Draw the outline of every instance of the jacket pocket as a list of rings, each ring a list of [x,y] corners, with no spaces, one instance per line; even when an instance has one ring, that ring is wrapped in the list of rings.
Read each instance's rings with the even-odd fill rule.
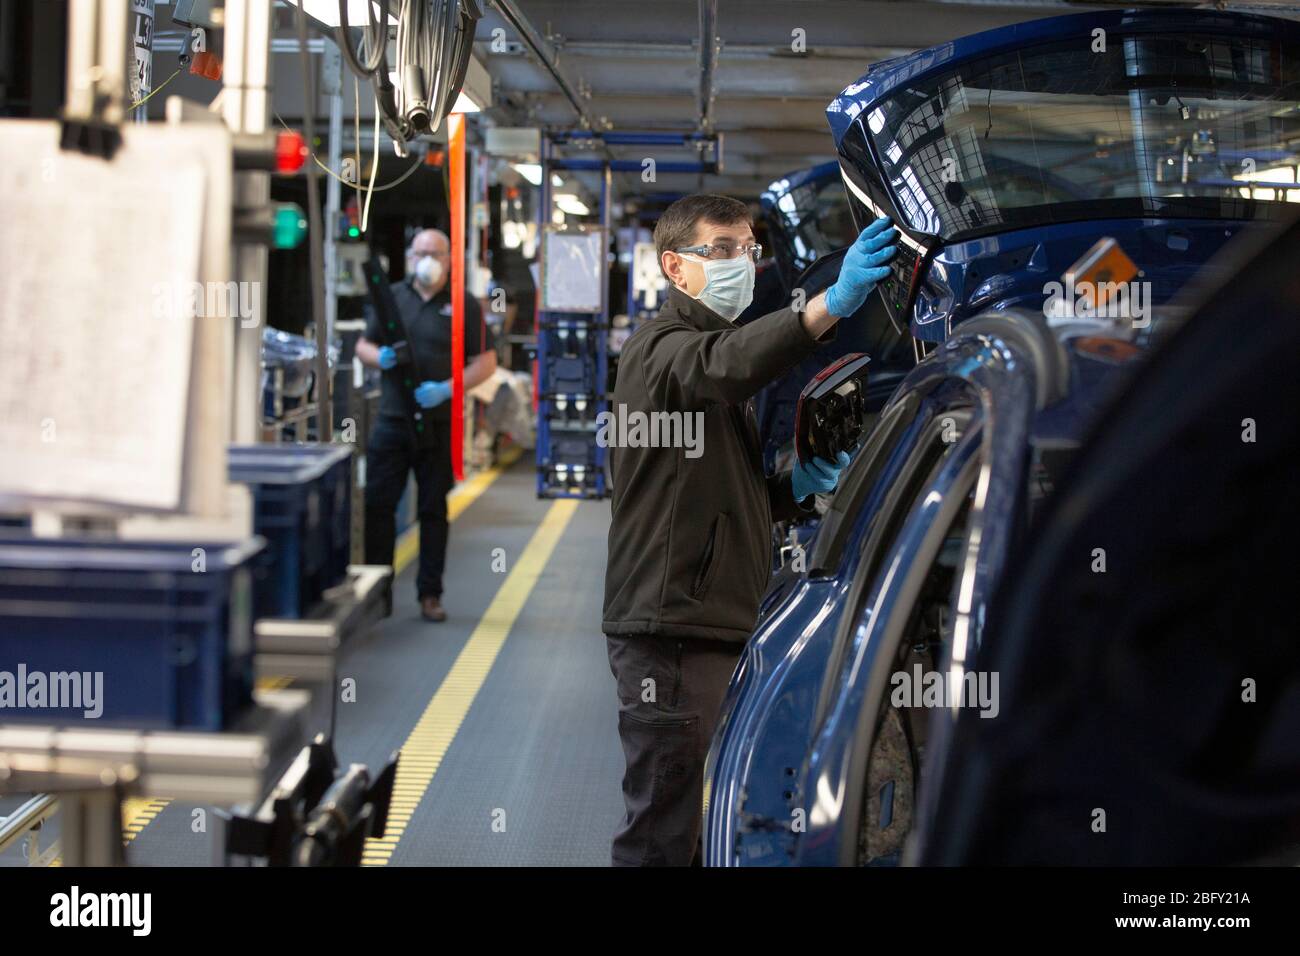
[[[714,521],[700,561],[692,589],[692,597],[696,600],[701,600],[708,591],[725,551],[726,534],[728,515],[719,512]]]

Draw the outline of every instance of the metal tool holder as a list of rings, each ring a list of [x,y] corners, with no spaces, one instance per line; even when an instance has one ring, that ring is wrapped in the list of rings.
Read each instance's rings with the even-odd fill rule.
[[[305,690],[255,691],[255,705],[226,731],[168,731],[13,724],[0,726],[0,793],[35,793],[56,799],[60,809],[62,858],[70,866],[121,865],[124,861],[120,811],[121,799],[138,794],[224,806],[252,805],[261,800],[310,737],[306,723],[311,697]]]
[[[253,810],[232,814],[227,822],[224,846],[225,861],[238,857],[272,866],[360,866],[366,838],[383,839],[397,771],[398,754],[394,752],[373,781],[365,766],[354,763],[341,775],[332,746],[322,734],[301,751],[268,796]]]
[[[255,673],[257,678],[285,678],[320,687],[317,702],[327,710],[322,715],[314,704],[310,724],[326,731],[331,740],[334,734],[338,695],[336,676],[338,655],[351,640],[391,613],[392,568],[388,566],[352,565],[344,582],[328,592],[308,617],[296,619],[262,618],[254,623]]]

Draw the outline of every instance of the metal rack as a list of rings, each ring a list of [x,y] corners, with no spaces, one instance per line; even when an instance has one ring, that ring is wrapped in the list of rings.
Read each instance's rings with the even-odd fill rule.
[[[335,695],[296,688],[254,691],[253,704],[223,730],[169,730],[26,723],[0,724],[0,794],[35,794],[0,822],[0,850],[26,840],[29,862],[47,863],[59,854],[68,865],[119,865],[125,863],[120,806],[125,797],[142,794],[236,808],[258,806],[319,732],[320,709],[328,706],[327,727],[333,733]],[[333,682],[338,652],[353,638],[391,610],[391,568],[358,565],[304,620],[260,620],[254,628],[256,673],[313,682]],[[72,6],[69,60],[69,109],[64,138],[75,133],[79,148],[96,147],[109,156],[121,141],[123,75],[115,53],[125,47],[126,0],[93,0]],[[264,136],[268,125],[271,0],[226,0],[224,9],[227,44],[221,119],[234,136]],[[269,208],[269,173],[261,167],[241,165],[235,155],[231,276],[263,288],[268,256],[263,240],[240,228]],[[231,380],[232,435],[236,443],[249,443],[260,433],[259,333],[235,327]],[[263,437],[276,437],[284,425],[318,419],[318,433],[328,436],[329,382],[317,379],[316,399],[290,411]],[[56,811],[60,818],[60,842],[40,849],[39,832]],[[178,103],[170,118],[221,122]],[[93,74],[107,107],[99,106],[79,79]],[[109,63],[111,68],[91,70],[94,63]]]
[[[227,731],[148,731],[36,725],[0,725],[0,793],[37,793],[39,805],[10,827],[7,817],[5,830],[29,829],[54,811],[54,800],[61,815],[61,855],[69,866],[122,865],[124,858],[119,806],[123,798],[135,794],[231,806],[258,802],[311,737],[306,723],[312,695],[302,690],[255,691],[255,706]]]
[[[598,312],[563,312],[546,310],[540,289],[536,319],[538,420],[537,443],[537,495],[542,498],[603,498],[608,492],[606,477],[606,449],[596,441],[596,417],[608,408],[607,384],[608,374],[608,266],[601,257],[601,281],[604,291]],[[584,345],[579,361],[590,362],[585,385],[565,391],[547,375],[551,357],[547,342],[561,334],[583,337]],[[572,133],[544,133],[541,142],[541,191],[538,209],[539,231],[544,237],[549,227],[553,196],[551,176],[554,169],[582,168],[555,154],[555,144],[567,142]],[[607,161],[581,161],[597,163],[602,175],[599,199],[599,227],[607,241],[610,234],[610,169]],[[543,276],[548,265],[542,261]]]
[[[607,450],[597,442],[597,418],[610,410],[608,264],[602,256],[602,307],[596,312],[559,312],[544,310],[540,296],[535,326],[538,354],[537,394],[538,398],[537,493],[542,498],[601,498],[611,493],[607,476]],[[601,132],[571,130],[542,132],[540,147],[541,178],[538,211],[538,230],[544,237],[549,226],[553,202],[552,171],[562,170],[600,172],[598,227],[608,239],[611,234],[611,174],[615,172],[643,172],[645,159],[617,159],[610,154],[610,147],[635,146],[695,150],[700,159],[656,161],[658,172],[716,173],[722,169],[722,135],[695,131]],[[591,386],[580,392],[560,392],[548,378],[547,334],[562,328],[584,331],[592,350]],[[570,157],[562,155],[562,147],[575,147],[591,152],[601,150],[603,156]],[[543,252],[542,272],[545,277],[546,264]]]

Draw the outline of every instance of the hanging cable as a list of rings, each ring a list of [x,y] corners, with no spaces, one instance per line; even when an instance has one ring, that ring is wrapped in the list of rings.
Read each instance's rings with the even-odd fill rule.
[[[386,42],[388,34],[390,14],[389,0],[374,0],[380,10],[378,23],[375,19],[374,5],[366,3],[367,21],[362,35],[366,53],[363,59],[352,46],[347,0],[339,0],[339,14],[340,24],[336,29],[336,42],[350,68],[361,78],[370,79],[381,66],[386,58]]]
[[[355,158],[357,174],[355,178],[349,179],[336,173],[319,157],[315,151],[307,151],[320,170],[346,186],[352,187],[356,192],[359,202],[367,192],[380,192],[395,188],[407,180],[422,166],[426,165],[425,157],[421,155],[404,171],[392,180],[381,185],[363,186],[360,181],[361,161],[358,118],[356,127]],[[295,132],[277,112],[273,112],[275,118],[286,131]]]
[[[456,54],[449,73],[450,78],[441,108],[444,117],[452,112],[457,97],[462,89],[472,55],[472,51],[477,22],[482,18],[482,11],[473,0],[463,0],[458,7],[459,13],[457,20],[455,42]]]
[[[134,109],[147,103],[155,94],[159,92],[165,87],[181,72],[181,68],[179,68],[158,86],[142,98],[131,103],[129,108]]]
[[[361,200],[361,152],[360,129],[360,102],[359,79],[354,75],[354,136],[355,178],[353,184],[356,191],[358,204]]]
[[[374,191],[374,186],[377,173],[379,153],[379,141],[380,123],[378,103],[376,105],[371,176],[363,209],[360,227],[361,233],[365,234],[368,227],[368,219],[371,201]]]
[[[476,0],[378,0],[379,14],[367,3],[367,23],[363,26],[362,53],[353,47],[350,23],[347,18],[347,0],[340,0],[340,21],[335,37],[346,62],[358,78],[370,80],[374,87],[380,117],[390,136],[399,147],[423,133],[437,131],[455,103],[468,68],[477,23],[484,15]],[[396,61],[391,70],[387,57],[390,23],[395,26],[394,48]],[[395,16],[392,4],[397,3]]]

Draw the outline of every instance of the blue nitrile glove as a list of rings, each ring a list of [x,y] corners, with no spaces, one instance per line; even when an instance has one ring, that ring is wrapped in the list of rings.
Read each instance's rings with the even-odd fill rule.
[[[881,217],[863,230],[845,255],[837,281],[827,289],[824,300],[831,315],[842,318],[852,314],[860,308],[877,283],[890,273],[887,265],[897,249],[891,243],[897,238],[897,231],[891,227],[888,217]]]
[[[447,401],[451,397],[452,387],[450,381],[437,382],[433,381],[425,381],[415,389],[414,394],[417,402],[424,408],[433,408]]]
[[[389,346],[381,346],[378,351],[378,363],[380,368],[384,370],[389,370],[395,367],[397,363],[397,355],[394,349]]]
[[[814,458],[811,463],[798,463],[791,472],[793,495],[796,501],[801,502],[811,494],[824,494],[832,492],[837,486],[840,473],[850,463],[850,455],[842,450],[837,457],[837,461],[833,464],[819,457]]]

